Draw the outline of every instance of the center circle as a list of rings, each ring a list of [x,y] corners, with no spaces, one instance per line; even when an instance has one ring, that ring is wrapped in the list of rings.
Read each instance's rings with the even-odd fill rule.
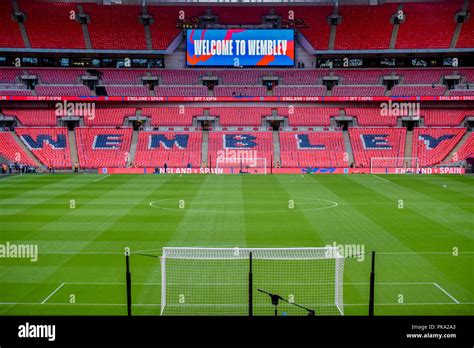
[[[330,200],[318,198],[295,198],[268,196],[257,196],[250,201],[244,201],[241,196],[235,197],[240,199],[239,201],[229,200],[229,196],[207,196],[199,201],[194,197],[173,197],[153,201],[149,203],[150,207],[165,210],[204,213],[281,213],[296,212],[315,211],[328,209],[338,207],[338,203]],[[241,209],[237,209],[237,207],[244,205]]]

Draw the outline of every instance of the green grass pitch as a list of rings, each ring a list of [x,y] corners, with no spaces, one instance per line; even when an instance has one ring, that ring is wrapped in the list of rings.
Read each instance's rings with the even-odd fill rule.
[[[27,175],[0,179],[0,243],[37,244],[39,248],[38,261],[15,258],[0,258],[0,315],[126,315],[124,247],[131,249],[133,311],[135,315],[159,315],[161,278],[159,259],[133,254],[139,252],[159,256],[164,246],[241,247],[320,247],[330,244],[363,246],[365,252],[377,251],[375,315],[474,315],[474,177],[455,175],[432,176],[406,175],[220,175],[134,175],[55,174],[51,175]],[[355,258],[346,260],[344,279],[344,309],[346,315],[367,315],[370,259],[367,254],[363,261]],[[294,200],[294,209],[289,209],[289,200]]]

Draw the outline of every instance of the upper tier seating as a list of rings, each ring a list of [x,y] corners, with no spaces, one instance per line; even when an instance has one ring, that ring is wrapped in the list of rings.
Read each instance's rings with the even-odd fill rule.
[[[193,96],[208,96],[208,88],[204,86],[155,86],[154,91],[156,96],[178,96],[182,97]]]
[[[186,107],[179,108],[181,107],[166,107],[144,108],[142,110],[142,116],[151,117],[151,126],[192,126],[193,116],[203,116],[203,108],[195,107]]]
[[[129,156],[132,134],[132,128],[115,129],[109,128],[82,128],[76,128],[76,139],[78,155],[81,168],[87,169],[103,167],[126,167],[129,163]]]
[[[236,24],[250,24],[259,25],[263,23],[262,18],[270,13],[270,8],[265,6],[239,7],[241,6],[211,6],[212,14],[218,16],[219,24],[229,25]]]
[[[346,108],[345,112],[347,116],[353,116],[357,118],[357,125],[360,126],[392,126],[392,127],[397,125],[397,116],[391,115],[388,112],[387,115],[382,114],[382,108]]]
[[[88,26],[91,42],[94,49],[136,50],[147,50],[144,26],[138,21],[141,14],[141,7],[125,5],[117,6],[102,6],[88,3],[83,5],[84,12],[90,16],[90,22]]]
[[[93,115],[83,115],[84,121],[85,126],[122,126],[124,123],[124,118],[126,117],[135,116],[135,108],[119,107],[121,108],[96,108],[92,114]]]
[[[289,126],[330,126],[330,116],[339,116],[339,108],[309,107],[296,107],[290,108],[286,107],[279,107],[277,110],[279,116],[288,116]]]
[[[461,146],[451,160],[455,162],[460,160],[464,160],[468,158],[474,157],[474,133],[471,132],[471,133],[468,138]]]
[[[19,0],[19,4],[20,10],[26,14],[27,19],[25,22],[25,26],[32,48],[63,49],[85,49],[86,47],[82,30],[81,25],[76,19],[70,19],[70,12],[74,11],[77,15],[79,12],[76,4],[72,3],[46,3],[34,2],[30,0]]]
[[[106,86],[107,95],[110,96],[126,96],[135,97],[146,96],[150,96],[150,92],[148,87],[142,85],[138,86],[122,85],[115,85],[113,86]]]
[[[90,96],[91,92],[89,88],[84,85],[37,85],[35,88],[37,95],[42,96]]]
[[[271,108],[263,107],[238,107],[240,108],[232,107],[211,107],[209,111],[210,115],[219,117],[219,122],[221,126],[262,126],[262,117],[267,116],[271,116]]]
[[[371,69],[373,70],[365,69],[360,70],[335,70],[334,75],[341,78],[340,84],[345,85],[376,85],[380,84],[381,77],[385,75],[389,75],[390,70],[382,69]]]
[[[252,96],[266,96],[266,88],[263,86],[216,86],[214,89],[215,96]]]
[[[20,28],[17,22],[13,20],[12,16],[13,10],[12,1],[0,1],[0,47],[5,48],[23,48],[25,47],[23,39],[21,35]]]
[[[454,89],[456,90],[451,90],[447,93],[451,96],[473,96],[474,94],[474,89]]]
[[[210,74],[205,72],[207,71],[201,70],[189,70],[191,69],[183,70],[171,70],[163,69],[165,70],[160,70],[155,73],[160,76],[163,84],[168,85],[198,85],[198,80],[200,76],[207,76]],[[211,72],[210,75],[214,75]]]
[[[3,114],[7,116],[14,116],[18,119],[22,126],[46,126],[53,127],[57,125],[57,116],[54,109],[41,109],[29,108],[23,109],[3,109]]]
[[[273,90],[274,92],[274,96],[282,96],[286,97],[293,96],[324,96],[327,90],[325,86],[275,86]]]
[[[450,0],[437,3],[403,3],[403,11],[406,18],[404,23],[400,24],[395,49],[420,48],[449,48],[455,30],[456,24],[454,17],[456,12],[461,10],[463,0]]]
[[[472,15],[472,2],[471,4],[471,14],[468,20],[463,23],[461,29],[456,46],[458,48],[470,48],[474,47],[474,18]]]
[[[81,76],[85,75],[85,71],[81,69],[29,69],[29,74],[38,77],[40,83],[45,84],[81,84],[80,77]]]
[[[449,75],[453,73],[452,69],[436,69],[428,68],[426,69],[411,69],[395,70],[395,74],[403,78],[402,81],[403,84],[439,84],[443,82],[441,80],[444,75]]]
[[[430,166],[438,164],[442,162],[454,148],[466,132],[466,128],[415,128],[413,135],[413,144],[412,157],[417,157],[418,159],[419,166]]]
[[[145,70],[127,70],[129,69],[115,70],[108,69],[106,70],[102,70],[102,76],[101,78],[103,83],[109,85],[141,85],[142,83],[141,78],[148,75],[149,71]],[[152,76],[156,76],[156,72],[151,70]]]
[[[435,85],[434,87],[431,85],[397,85],[392,88],[391,92],[391,96],[441,96],[445,94],[446,90],[446,86],[442,85]]]
[[[165,50],[176,37],[181,33],[181,29],[177,27],[176,23],[184,13],[184,19],[189,20],[198,16],[205,14],[205,7],[201,6],[158,6],[148,5],[147,10],[148,14],[153,17],[153,22],[150,26],[153,49],[158,50]]]
[[[36,164],[34,160],[30,157],[16,141],[12,134],[8,132],[0,132],[0,155],[12,163],[16,162],[21,164],[35,166]]]
[[[208,152],[209,158],[209,162],[214,168],[216,165],[216,158],[241,157],[239,153],[246,153],[242,157],[247,158],[266,158],[267,167],[269,167],[273,156],[273,145],[272,132],[259,132],[238,131],[234,132],[209,132],[209,148]],[[240,167],[237,165],[230,164],[229,166],[236,167]],[[226,166],[221,162],[220,167]]]
[[[200,167],[201,161],[202,132],[140,132],[138,142],[136,155],[135,156],[134,165],[138,167],[163,167],[165,162],[168,167],[174,167],[185,168],[189,163],[193,167]]]
[[[19,82],[20,81],[16,78],[22,75],[21,74],[25,73],[23,69],[10,69],[2,68],[4,69],[0,69],[0,83],[4,84],[15,84]]]
[[[404,152],[406,129],[404,128],[349,128],[349,132],[354,158],[355,162],[358,167],[370,168],[372,157],[404,157]],[[398,162],[394,161],[392,165],[402,167],[404,164],[401,158]]]
[[[23,88],[19,89],[11,88],[5,89],[1,88],[3,89],[0,89],[0,96],[29,96],[33,95],[32,91]]]
[[[348,157],[345,149],[343,136],[342,132],[280,132],[281,164],[284,167],[348,167]]]
[[[351,86],[341,85],[336,85],[332,90],[332,96],[384,96],[385,92],[385,86],[375,85],[355,85]]]
[[[397,9],[398,4],[385,4],[387,5],[375,6],[340,6],[339,13],[342,17],[342,22],[337,27],[335,45],[335,50],[358,49],[388,49],[392,32],[393,25],[390,23],[390,19]]]
[[[290,13],[293,13],[295,19],[303,19],[306,25],[306,26],[298,29],[305,37],[312,46],[317,50],[327,50],[328,48],[331,28],[327,21],[328,16],[332,15],[334,7],[330,6],[317,6],[313,7],[309,6],[275,6],[275,13],[282,16],[282,19],[288,20]]]
[[[66,128],[16,128],[15,131],[25,144],[41,163],[49,167],[61,169],[71,168],[71,162],[68,136]]]

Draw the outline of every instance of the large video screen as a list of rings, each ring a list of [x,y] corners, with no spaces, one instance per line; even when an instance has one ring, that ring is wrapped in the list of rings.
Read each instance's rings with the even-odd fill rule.
[[[228,66],[241,67],[264,66],[294,66],[294,30],[289,29],[190,29],[186,32],[187,48],[187,66]]]

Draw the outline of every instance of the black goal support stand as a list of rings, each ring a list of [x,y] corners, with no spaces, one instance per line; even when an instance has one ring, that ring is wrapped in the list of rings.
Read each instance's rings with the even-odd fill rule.
[[[128,316],[132,316],[132,302],[131,291],[132,285],[130,267],[130,255],[131,253],[129,250],[125,251],[126,265],[126,290],[127,310],[127,314]],[[158,259],[159,259],[159,257],[155,255],[141,254],[139,253],[135,254],[136,255],[148,257],[152,257]]]
[[[308,316],[315,316],[315,311],[313,310],[286,299],[277,294],[272,294],[268,292],[261,289],[257,289],[258,291],[270,296],[272,304],[274,307],[274,315],[278,317],[278,308],[279,300],[295,306],[300,308],[306,310],[308,314]]]
[[[131,283],[130,262],[130,256],[128,251],[125,252],[126,262],[126,282],[127,302],[127,314],[128,316],[132,316],[132,310],[131,289]]]
[[[370,276],[370,283],[369,304],[369,316],[372,317],[374,316],[374,300],[375,280],[375,251],[372,251],[371,271]]]

